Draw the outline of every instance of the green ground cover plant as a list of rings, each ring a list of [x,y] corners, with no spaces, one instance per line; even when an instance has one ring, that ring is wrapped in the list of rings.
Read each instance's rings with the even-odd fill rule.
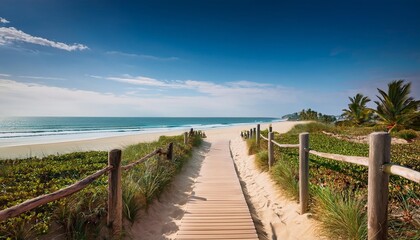
[[[310,155],[310,171],[311,201],[310,205],[311,211],[315,212],[318,219],[323,223],[322,227],[324,232],[332,239],[365,239],[366,227],[367,177],[368,171],[367,167],[346,163]],[[420,185],[398,176],[391,176],[389,188],[390,192],[389,200],[389,239],[419,239],[419,223],[415,216],[420,210],[420,203],[419,199]],[[368,156],[369,150],[368,144],[351,142],[343,140],[324,134],[323,131],[332,132],[339,134],[352,132],[352,128],[338,127],[317,123],[296,126],[286,134],[275,134],[275,141],[287,144],[297,144],[299,132],[310,132],[310,148],[317,151],[355,156]],[[275,162],[270,173],[275,182],[293,199],[298,199],[298,149],[274,147],[274,154]],[[420,171],[420,144],[418,140],[408,144],[392,144],[391,149],[391,162]],[[267,150],[267,141],[262,140],[256,151],[257,160],[259,153]],[[353,134],[358,135],[362,132],[367,134],[374,132],[377,128],[365,127]],[[255,160],[261,170],[268,170],[267,161]],[[337,230],[337,224],[348,227],[352,229]],[[266,137],[268,132],[266,130],[261,132]],[[336,220],[332,221],[332,215]]]
[[[61,235],[68,239],[95,239],[99,237],[105,226],[107,211],[107,175],[100,178],[81,191],[69,197],[39,207],[33,210],[0,223],[0,239],[47,239],[52,236]],[[107,166],[107,152],[97,151],[79,152],[55,156],[49,156],[42,158],[32,158],[17,160],[6,160],[0,161],[0,209],[5,209],[32,198],[55,191],[70,185]],[[194,146],[199,146],[202,140],[200,136],[191,137],[187,146],[183,142],[183,136],[168,137],[162,136],[158,141],[130,146],[123,150],[123,165],[136,160],[149,153],[157,148],[166,147],[170,142],[174,142],[174,161],[168,161],[162,156],[156,156],[144,163],[138,165],[129,171],[123,173],[123,212],[126,219],[130,222],[134,222],[140,209],[143,209],[157,197],[191,155]]]

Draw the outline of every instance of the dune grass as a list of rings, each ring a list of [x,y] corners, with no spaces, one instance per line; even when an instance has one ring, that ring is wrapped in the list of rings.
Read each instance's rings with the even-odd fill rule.
[[[315,217],[319,219],[322,224],[321,228],[325,234],[333,239],[364,239],[366,207],[362,204],[367,201],[367,167],[345,163],[310,155],[310,188],[318,190],[310,192],[311,206],[311,211],[316,212]],[[299,132],[310,132],[310,148],[317,151],[356,156],[368,156],[369,148],[368,144],[358,143],[342,140],[323,134],[323,131],[332,132],[337,134],[362,135],[377,131],[377,127],[364,127],[356,130],[351,127],[335,127],[331,125],[316,123],[310,123],[295,126],[292,130],[284,134],[275,134],[275,141],[287,144],[297,144]],[[419,239],[418,225],[419,219],[415,220],[420,208],[418,197],[413,197],[413,193],[420,193],[420,185],[397,176],[390,176],[389,239]],[[275,182],[291,198],[298,199],[298,149],[275,147],[274,155],[275,161],[270,174]],[[391,149],[391,162],[396,163],[420,171],[420,141],[415,141],[409,144],[392,144]],[[267,148],[267,143],[263,140],[260,150],[256,152],[256,163],[261,170],[268,170],[267,161],[261,161],[259,154],[263,155]],[[351,229],[341,229],[347,224],[352,224]],[[337,220],[331,221],[333,215]],[[267,136],[266,129],[262,134]]]
[[[317,219],[322,222],[320,228],[323,235],[328,237],[331,239],[339,239],[360,240],[367,239],[367,217],[365,209],[364,211],[365,202],[355,195],[350,191],[334,191],[328,188],[313,187],[314,205],[314,209]]]
[[[44,235],[53,236],[62,235],[69,239],[96,239],[101,237],[105,226],[107,211],[107,176],[102,176],[80,192],[58,201],[46,204],[28,212],[0,223],[0,239],[35,239]],[[33,158],[18,160],[10,160],[0,161],[0,169],[8,169],[0,172],[0,185],[3,192],[0,196],[0,209],[4,209],[29,199],[61,189],[107,166],[107,152],[78,152],[57,156],[48,156],[44,158]],[[133,222],[138,218],[139,211],[145,208],[157,197],[190,157],[194,146],[198,146],[202,142],[201,137],[195,136],[190,139],[186,146],[183,142],[183,136],[167,137],[162,136],[158,141],[130,146],[123,150],[123,159],[122,166],[138,159],[157,148],[166,148],[170,141],[174,143],[174,156],[173,161],[168,161],[164,157],[156,156],[144,163],[138,165],[127,172],[123,172],[123,214],[128,221]]]

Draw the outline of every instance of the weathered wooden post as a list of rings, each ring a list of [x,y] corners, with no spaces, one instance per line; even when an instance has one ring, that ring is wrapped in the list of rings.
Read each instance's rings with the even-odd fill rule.
[[[269,132],[272,132],[272,125],[270,123],[269,128]]]
[[[250,132],[248,130],[246,134],[247,138],[248,140],[250,136]]]
[[[368,183],[368,240],[380,240],[387,239],[387,231],[388,195],[389,191],[388,186],[389,178],[389,174],[383,171],[383,164],[390,163],[390,151],[391,139],[389,134],[384,132],[377,132],[370,134],[369,145]]]
[[[260,124],[257,124],[256,133],[256,143],[259,149],[260,143]]]
[[[110,239],[119,238],[121,234],[122,230],[122,197],[121,174],[121,169],[120,165],[121,161],[121,150],[117,149],[109,151],[108,158],[108,164],[113,167],[110,171],[108,177],[108,210],[107,223],[109,234]]]
[[[188,141],[188,132],[184,132],[184,144],[187,145]]]
[[[268,135],[268,161],[269,169],[270,171],[273,164],[274,160],[274,145],[272,141],[274,140],[274,132],[269,132]]]
[[[169,143],[166,155],[167,160],[172,161],[173,159],[173,143],[171,143],[173,142]]]
[[[248,137],[252,138],[253,136],[253,129],[251,127],[250,132],[250,136]]]
[[[300,210],[301,214],[302,214],[306,213],[308,205],[309,195],[309,133],[305,132],[306,133],[300,133],[299,136],[299,194]]]

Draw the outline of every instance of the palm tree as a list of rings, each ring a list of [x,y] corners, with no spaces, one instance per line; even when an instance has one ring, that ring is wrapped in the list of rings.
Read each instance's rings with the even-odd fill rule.
[[[360,93],[359,93],[354,97],[349,97],[350,103],[349,105],[348,103],[348,109],[344,109],[341,111],[345,112],[341,115],[351,122],[356,125],[360,125],[370,120],[371,114],[372,113],[371,109],[367,108],[366,105],[371,100],[367,97]]]
[[[418,110],[420,102],[415,100],[409,96],[411,88],[411,83],[404,84],[404,80],[395,80],[388,84],[388,93],[384,92],[383,90],[379,89],[378,90],[381,96],[377,96],[380,101],[375,101],[377,108],[376,112],[379,118],[379,122],[386,125],[389,132],[397,128],[405,127],[409,126],[412,122],[419,114]]]

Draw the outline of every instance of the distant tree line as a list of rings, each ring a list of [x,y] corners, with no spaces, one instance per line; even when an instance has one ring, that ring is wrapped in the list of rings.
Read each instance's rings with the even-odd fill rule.
[[[339,121],[332,115],[326,115],[317,112],[309,108],[309,109],[283,116],[282,119],[295,120],[312,120],[327,123],[331,123],[336,122],[337,125],[352,126],[364,126],[383,125],[389,132],[407,129],[412,129],[420,131],[420,114],[419,110],[420,106],[420,101],[416,100],[410,96],[411,87],[411,83],[404,83],[404,80],[396,80],[389,83],[387,92],[378,88],[379,95],[377,95],[378,101],[374,101],[377,109],[369,108],[365,105],[372,100],[370,98],[358,92],[354,97],[349,97],[350,103],[348,104],[348,108],[342,110],[343,112]]]
[[[328,115],[320,113],[309,108],[310,109],[305,110],[304,108],[302,111],[286,115],[281,118],[286,119],[290,120],[288,121],[305,120],[309,120],[318,121],[326,123],[332,123],[336,121],[337,119],[336,117],[332,115]]]
[[[342,117],[346,120],[342,124],[357,126],[372,124],[385,126],[389,132],[405,129],[409,129],[420,130],[420,112],[419,114],[420,101],[416,100],[412,97],[410,97],[411,83],[404,83],[404,80],[396,80],[388,83],[388,91],[384,91],[378,88],[379,95],[377,95],[378,101],[373,101],[376,105],[376,109],[369,108],[365,105],[372,100],[360,93],[358,93],[353,97],[349,97],[350,102],[347,109],[343,109]]]

